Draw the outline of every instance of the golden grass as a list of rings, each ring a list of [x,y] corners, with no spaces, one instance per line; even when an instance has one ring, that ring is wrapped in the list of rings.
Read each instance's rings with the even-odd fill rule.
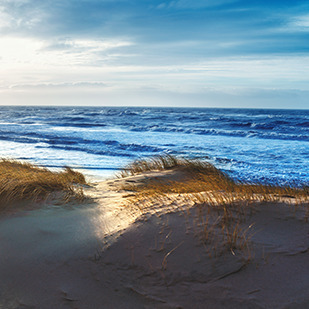
[[[86,183],[84,176],[80,173],[73,170],[67,167],[62,172],[53,172],[45,168],[38,167],[29,163],[14,160],[0,159],[0,209],[14,202],[24,200],[35,200],[47,197],[50,193],[57,191],[61,191],[65,193],[65,199],[69,199],[71,197],[83,198],[83,193],[82,189],[79,185]]]
[[[152,208],[165,207],[170,209],[178,210],[184,205],[182,210],[184,215],[188,217],[188,222],[192,223],[196,234],[207,248],[210,255],[217,254],[222,245],[234,254],[236,250],[240,250],[250,256],[249,241],[252,224],[244,224],[252,210],[249,205],[259,202],[289,202],[296,206],[305,204],[305,220],[308,221],[309,212],[308,201],[309,192],[308,187],[300,188],[289,186],[283,186],[263,184],[249,184],[234,181],[227,175],[209,163],[198,160],[189,160],[168,155],[139,160],[129,165],[122,171],[121,176],[126,177],[152,171],[168,170],[181,171],[180,180],[167,180],[169,178],[151,177],[141,184],[135,185],[131,183],[124,186],[123,189],[132,191],[133,195],[129,200],[129,206],[139,210],[142,214],[147,212]],[[193,214],[188,205],[196,206]]]
[[[166,178],[162,181],[157,176],[152,179],[139,186],[127,185],[123,189],[139,192],[158,194],[172,193],[176,193],[180,194],[185,193],[189,194],[202,203],[209,203],[211,199],[224,204],[229,204],[237,200],[262,201],[272,201],[279,200],[285,197],[303,201],[309,194],[309,187],[300,188],[291,186],[284,186],[265,184],[252,184],[234,181],[229,176],[218,169],[210,163],[197,160],[190,160],[181,158],[177,158],[170,155],[159,156],[148,159],[137,160],[123,169],[120,174],[121,178],[140,174],[151,171],[159,171],[173,169],[183,172],[186,176],[176,181],[166,181]]]
[[[227,178],[229,177],[217,169],[211,164],[207,162],[199,160],[191,160],[183,158],[178,158],[171,155],[167,154],[165,155],[160,155],[150,158],[137,160],[130,164],[125,167],[120,173],[120,177],[124,177],[137,175],[148,171],[161,170],[166,170],[176,168],[184,168],[188,171],[197,172],[204,174],[211,175],[211,174],[223,176]]]

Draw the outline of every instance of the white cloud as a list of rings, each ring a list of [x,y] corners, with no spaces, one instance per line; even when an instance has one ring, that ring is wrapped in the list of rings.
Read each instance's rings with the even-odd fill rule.
[[[302,15],[291,18],[287,26],[288,30],[297,31],[309,31],[309,14],[305,14],[307,15]]]
[[[76,82],[67,82],[51,83],[45,82],[47,83],[38,83],[18,84],[12,85],[8,88],[13,90],[18,89],[30,90],[37,89],[51,89],[72,88],[81,88],[79,89],[86,88],[98,88],[107,87],[107,84],[103,82],[97,81],[86,82],[82,81],[78,81]]]
[[[66,40],[58,41],[55,43],[48,43],[36,39],[26,38],[2,37],[0,40],[0,46],[5,47],[0,49],[0,59],[1,67],[7,69],[26,66],[55,66],[59,67],[64,66],[92,65],[100,61],[108,60],[112,57],[116,57],[121,55],[118,50],[116,53],[109,52],[113,49],[131,45],[133,43],[126,41],[108,41],[86,40]]]
[[[199,95],[201,103],[203,96],[214,99],[220,97],[221,92],[225,100],[230,95],[236,97],[269,97],[287,89],[295,89],[295,93],[309,90],[309,56],[272,56],[248,57],[202,58],[204,60],[188,59],[186,63],[180,64],[171,63],[167,65],[153,65],[150,58],[149,63],[136,65],[136,59],[125,65],[123,59],[122,48],[126,49],[132,42],[128,40],[107,40],[61,39],[53,41],[44,41],[37,39],[10,37],[1,37],[0,44],[6,48],[0,48],[0,101],[15,104],[27,97],[27,102],[31,105],[31,98],[45,104],[63,104],[74,104],[75,100],[81,103],[87,104],[87,95],[99,104],[100,100],[111,98],[110,104],[123,101],[125,105],[127,96],[131,97],[131,104],[143,98],[155,102],[161,98],[165,102],[178,100],[182,94],[184,98]],[[109,62],[110,57],[118,57],[119,61]],[[249,89],[259,89],[256,96],[252,90],[247,95]]]
[[[268,89],[272,88],[309,90],[309,57],[267,57],[258,59],[249,57],[240,59],[236,58],[216,59],[188,64],[156,66],[150,65],[141,66],[114,64],[107,64],[103,66],[97,66],[85,65],[77,66],[66,63],[52,65],[56,58],[49,59],[49,63],[28,63],[27,65],[8,68],[0,73],[0,87],[14,91],[46,89],[68,89],[72,88],[89,89],[99,88],[104,91],[109,90],[119,91],[119,89],[133,89],[152,88],[162,91],[170,91],[182,93],[198,93],[207,89],[215,89],[219,91],[230,91],[230,89],[257,88]],[[66,60],[73,56],[68,54]],[[54,57],[54,50],[50,53]]]
[[[188,0],[179,0],[177,1],[172,1],[169,6],[172,7],[183,8],[181,9],[192,8],[196,9],[199,8],[212,7],[221,5],[234,2],[237,0],[194,0],[196,1]]]
[[[95,52],[108,50],[110,49],[132,45],[134,43],[124,40],[123,41],[117,40],[85,40],[79,39],[75,40],[71,39],[62,39],[51,42],[48,42],[42,50],[62,50],[60,49],[66,50],[70,50],[73,52],[79,52],[86,51]]]
[[[157,8],[158,9],[163,9],[168,5],[166,3],[162,3],[158,5]]]
[[[20,30],[22,31],[26,29],[31,30],[40,23],[43,21],[46,16],[46,12],[42,11],[35,7],[29,12],[28,10],[24,10],[22,7],[31,1],[25,0],[3,0],[0,4],[0,30],[3,33],[8,33]]]
[[[5,4],[13,4],[18,6],[29,3],[32,1],[30,0],[2,0],[2,3]]]
[[[0,7],[0,31],[10,27],[12,23],[13,19],[12,18],[9,14],[5,13]]]

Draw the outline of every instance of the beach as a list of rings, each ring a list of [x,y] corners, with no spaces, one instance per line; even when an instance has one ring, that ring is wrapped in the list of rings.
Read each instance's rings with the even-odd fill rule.
[[[74,0],[58,1],[0,0],[0,309],[300,309],[309,309],[309,1],[172,0],[168,1]]]
[[[301,202],[292,196],[282,196],[278,199],[269,201],[261,200],[242,202],[243,216],[239,228],[239,241],[247,240],[230,247],[221,241],[209,241],[201,236],[203,226],[198,220],[201,216],[201,205],[178,194],[176,199],[168,195],[143,209],[131,200],[133,193],[132,184],[136,188],[155,179],[166,182],[184,180],[183,171],[172,169],[164,171],[151,171],[122,178],[112,178],[103,182],[84,184],[85,200],[62,203],[57,195],[41,201],[27,203],[23,201],[1,213],[0,224],[0,244],[1,308],[195,308],[309,308],[309,249],[308,201]],[[216,206],[208,204],[203,209]],[[218,229],[215,222],[211,227]]]

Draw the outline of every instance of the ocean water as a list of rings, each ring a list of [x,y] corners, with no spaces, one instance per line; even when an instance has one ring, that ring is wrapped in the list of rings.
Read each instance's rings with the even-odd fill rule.
[[[143,157],[166,153],[191,158],[199,158],[207,160],[236,179],[251,182],[273,182],[283,184],[294,182],[300,185],[309,185],[309,110],[282,110],[191,108],[152,108],[118,107],[27,107],[0,106],[0,157],[28,160],[34,163],[52,168],[70,166],[81,170],[94,181],[111,175],[131,161]]]

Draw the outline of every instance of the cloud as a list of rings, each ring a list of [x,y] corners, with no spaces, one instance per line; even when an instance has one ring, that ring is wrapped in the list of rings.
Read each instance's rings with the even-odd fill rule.
[[[288,23],[287,28],[291,31],[309,32],[309,14],[307,14],[305,15],[295,16],[290,19],[292,20]]]
[[[38,9],[34,4],[29,1],[25,0],[14,0],[10,1],[4,0],[0,3],[0,13],[1,19],[6,21],[4,28],[0,23],[0,33],[4,34],[17,33],[25,33],[33,30],[42,23],[47,13],[42,10]]]
[[[179,0],[177,1],[172,1],[167,4],[167,7],[173,7],[183,9],[196,9],[205,8],[216,7],[228,4],[237,2],[237,0],[198,0],[194,1],[188,0]]]
[[[276,1],[212,0],[180,0],[159,2],[154,0],[149,1],[127,0],[81,0],[77,1],[73,0],[59,1],[61,0],[19,1],[3,1],[0,5],[6,27],[2,27],[3,33],[46,40],[50,40],[50,48],[67,49],[74,47],[70,41],[75,40],[88,40],[99,41],[117,39],[115,40],[134,42],[135,48],[128,48],[128,53],[140,55],[139,50],[143,50],[147,57],[157,58],[151,55],[150,49],[155,50],[159,60],[162,54],[168,55],[170,45],[187,42],[188,47],[183,44],[181,52],[191,57],[198,57],[202,54],[209,57],[216,56],[251,54],[281,52],[291,52],[290,42],[297,53],[298,45],[301,51],[304,47],[304,41],[303,37],[293,38],[287,33],[276,31],[281,27],[285,20],[291,20],[302,6],[303,1],[297,0],[287,4],[282,0],[283,4],[279,6]],[[299,17],[294,22],[294,28],[298,29],[307,22],[306,17]],[[193,50],[190,45],[192,41],[199,42]],[[172,47],[173,58],[177,58],[178,53]]]
[[[265,89],[265,96],[270,95],[266,89],[296,89],[303,92],[308,89],[309,76],[308,51],[309,6],[305,0],[261,0],[200,0],[192,1],[186,0],[150,1],[129,0],[1,0],[0,5],[0,63],[2,71],[0,75],[0,86],[11,95],[25,91],[43,94],[57,92],[62,94],[77,93],[102,93],[117,91],[127,94],[132,90],[144,95],[145,91],[166,98],[170,96],[177,97],[176,92],[190,96],[197,92],[203,97],[205,90],[210,97],[211,89],[217,89],[223,93],[237,91],[237,96],[246,95],[240,89]],[[250,93],[250,97],[264,97]]]
[[[117,91],[111,91],[105,88],[89,91],[83,88],[77,88],[72,91],[72,88],[63,88],[59,91],[52,89],[47,90],[38,88],[33,91],[28,91],[6,92],[0,91],[0,99],[7,104],[40,105],[48,104],[49,105],[90,105],[109,106],[113,105],[138,106],[177,106],[200,107],[234,107],[277,108],[307,108],[309,97],[309,91],[304,91],[289,89],[274,89],[266,90],[262,88],[249,89],[237,89],[226,91],[219,89],[206,89],[203,91],[182,93],[178,91],[169,91],[152,88],[133,89],[117,88]],[[290,105],[292,100],[293,106]]]
[[[62,50],[76,52],[78,53],[86,51],[89,52],[102,52],[107,50],[116,49],[121,47],[134,45],[133,43],[128,41],[112,40],[93,40],[79,39],[75,40],[71,39],[60,39],[58,40],[49,42],[43,47],[42,51]]]
[[[72,82],[52,83],[46,83],[26,84],[17,84],[9,86],[9,89],[15,90],[28,90],[39,89],[43,90],[44,89],[48,89],[67,88],[65,89],[74,88],[86,89],[93,88],[100,88],[107,87],[107,84],[103,82],[99,81],[99,82],[94,81],[88,82],[81,81],[79,82]]]
[[[27,38],[9,37],[8,36],[0,38],[0,45],[6,47],[0,49],[0,62],[3,69],[16,67],[23,68],[27,66],[46,67],[53,66],[58,67],[62,67],[86,65],[92,66],[106,64],[122,56],[121,49],[130,46],[134,43],[128,41],[112,40],[72,40],[74,39],[43,41],[32,38]]]

